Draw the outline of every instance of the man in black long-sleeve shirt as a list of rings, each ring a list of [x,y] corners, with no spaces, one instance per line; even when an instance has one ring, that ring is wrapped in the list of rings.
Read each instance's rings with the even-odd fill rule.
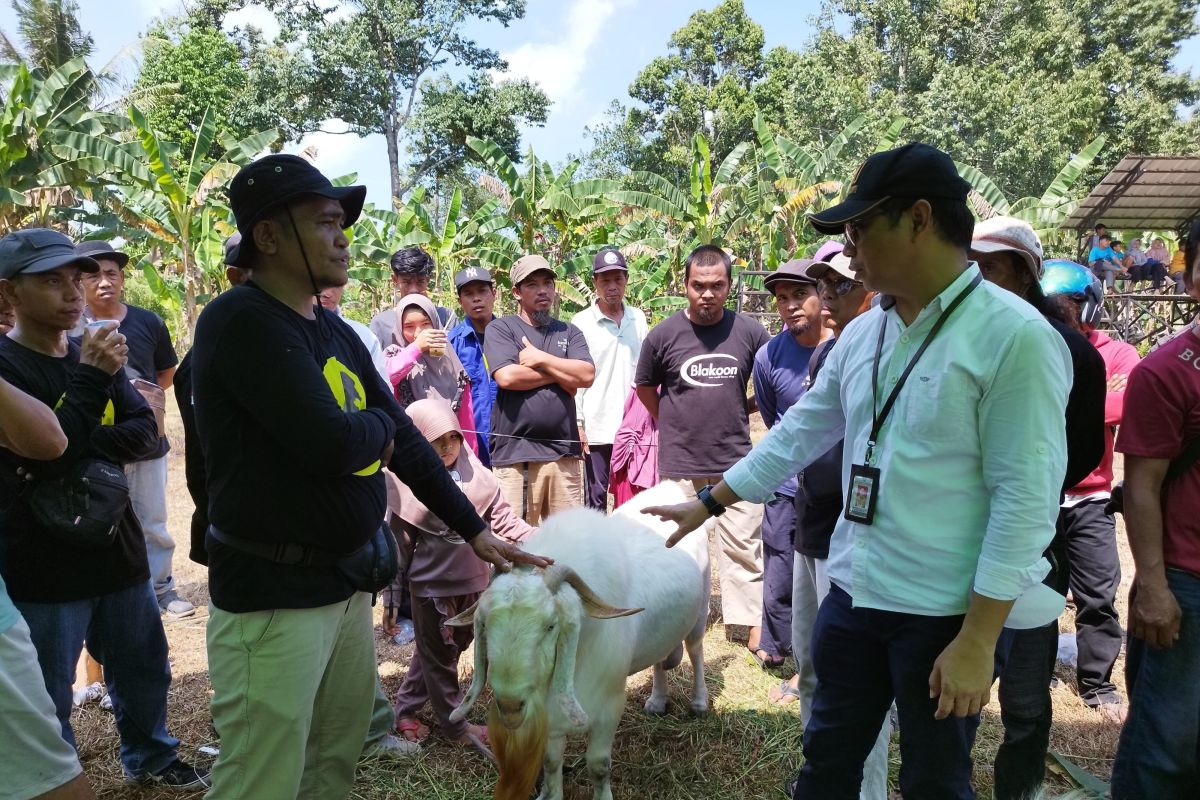
[[[465,538],[482,558],[503,567],[510,561],[547,564],[493,537],[379,377],[361,340],[339,319],[313,305],[319,289],[346,283],[349,243],[344,231],[361,213],[365,187],[335,187],[306,161],[294,156],[270,155],[247,166],[234,177],[228,193],[242,239],[232,263],[254,268],[253,280],[214,299],[199,318],[193,355],[193,392],[196,420],[206,463],[210,526],[207,542],[212,603],[207,637],[213,717],[223,740],[208,798],[344,798],[350,790],[372,711],[375,665],[369,596],[351,585],[330,559],[359,549],[381,525],[385,508],[384,464],[411,486],[419,499]]]
[[[81,272],[99,268],[94,260],[76,255],[73,243],[62,234],[44,229],[28,229],[0,238],[0,291],[16,312],[17,324],[0,342],[0,376],[53,409],[69,441],[65,454],[52,461],[32,461],[0,449],[0,508],[10,509],[3,523],[3,576],[10,594],[29,627],[43,677],[67,742],[74,745],[70,716],[75,670],[86,635],[88,651],[102,663],[121,740],[121,760],[128,778],[178,787],[206,788],[207,773],[177,759],[178,742],[166,730],[167,695],[171,680],[167,643],[149,573],[145,544],[136,516],[127,506],[113,543],[101,549],[87,549],[37,523],[20,497],[24,492],[22,473],[38,479],[55,478],[83,458],[94,458],[120,465],[148,455],[159,445],[154,415],[123,372],[129,349],[113,325],[85,331],[81,344],[66,338],[82,314]]]
[[[1096,467],[1104,453],[1104,407],[1106,395],[1105,363],[1086,338],[1053,316],[1039,285],[1042,270],[1042,245],[1030,225],[1014,218],[1001,216],[976,224],[970,253],[986,279],[1026,299],[1043,314],[1066,343],[1072,359],[1073,380],[1065,411],[1067,462],[1062,490],[1073,487]],[[1058,619],[1040,627],[1020,630],[1006,629],[997,644],[997,662],[1000,667],[999,699],[1005,735],[995,761],[995,797],[999,800],[1013,800],[1033,796],[1043,780],[1052,716],[1049,688],[1057,653]],[[1052,568],[1044,582],[1066,596],[1068,570],[1062,513],[1050,549]]]

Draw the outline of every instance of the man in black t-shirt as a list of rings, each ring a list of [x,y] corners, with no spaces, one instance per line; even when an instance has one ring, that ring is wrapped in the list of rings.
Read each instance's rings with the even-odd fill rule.
[[[16,311],[16,325],[0,342],[0,376],[53,409],[69,441],[66,453],[53,461],[32,461],[0,448],[0,508],[8,509],[4,517],[2,570],[7,589],[28,625],[41,671],[67,743],[75,744],[70,719],[75,671],[86,636],[88,651],[103,663],[121,743],[121,761],[127,776],[140,782],[195,789],[208,787],[207,772],[177,759],[178,742],[166,730],[167,696],[171,680],[167,641],[151,584],[144,541],[136,516],[129,507],[117,522],[114,542],[102,548],[80,546],[69,534],[42,527],[19,496],[26,490],[19,471],[38,479],[56,478],[85,458],[119,465],[151,454],[159,441],[154,415],[123,372],[129,352],[125,337],[112,324],[86,329],[80,344],[66,336],[80,319],[84,298],[79,274],[98,269],[96,261],[78,255],[66,235],[35,227],[0,238],[0,290]]]
[[[123,303],[124,269],[129,259],[128,254],[114,250],[107,241],[90,240],[78,244],[76,253],[95,259],[101,266],[98,272],[85,274],[83,281],[86,302],[83,314],[84,322],[115,319],[130,348],[126,374],[161,419],[165,406],[165,391],[170,388],[178,361],[166,323],[152,311]],[[125,469],[130,488],[131,503],[143,529],[155,592],[161,609],[168,618],[178,619],[192,616],[195,612],[193,604],[177,595],[172,566],[175,544],[168,529],[167,506],[167,453],[170,445],[161,426],[158,446],[149,456],[129,463]]]
[[[450,477],[436,453],[400,408],[353,329],[314,302],[322,287],[346,284],[350,243],[344,231],[360,215],[366,187],[335,187],[306,160],[292,155],[269,155],[242,168],[230,183],[230,204],[242,236],[234,264],[254,268],[252,281],[217,296],[199,316],[193,352],[193,400],[207,474],[210,524],[207,540],[211,604],[207,636],[213,719],[222,739],[208,800],[269,797],[344,798],[352,788],[355,767],[368,734],[377,680],[369,596],[338,567],[338,559],[362,549],[381,527],[386,509],[383,465],[409,484],[417,498],[465,539],[481,558],[504,569],[510,560],[544,566],[549,563],[495,538]]]
[[[693,250],[684,264],[688,307],[652,328],[643,344],[635,377],[637,396],[660,424],[659,472],[664,480],[677,480],[691,499],[706,484],[718,483],[721,473],[750,451],[747,390],[756,353],[770,338],[761,324],[723,308],[731,288],[731,259],[722,249],[707,244]],[[758,650],[763,598],[763,567],[761,533],[762,505],[739,501],[715,522],[724,624],[750,628],[748,646],[752,653]]]
[[[553,318],[550,313],[556,294],[555,271],[543,257],[528,254],[514,263],[511,273],[513,292],[518,304],[518,314],[495,320],[489,327],[484,346],[485,360],[498,387],[491,420],[492,462],[506,499],[530,525],[538,525],[541,519],[559,509],[584,505],[583,463],[574,396],[577,389],[590,386],[596,372],[583,334],[577,327]]]

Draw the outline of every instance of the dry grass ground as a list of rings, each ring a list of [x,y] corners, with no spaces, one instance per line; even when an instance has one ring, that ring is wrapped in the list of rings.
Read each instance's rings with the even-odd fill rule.
[[[616,797],[655,800],[783,800],[782,782],[800,765],[800,728],[797,707],[774,708],[766,700],[768,689],[786,675],[766,673],[751,664],[742,642],[728,640],[725,628],[715,621],[706,639],[706,668],[713,713],[700,720],[685,713],[690,670],[687,661],[671,674],[671,707],[666,717],[650,718],[640,712],[651,683],[648,672],[630,677],[628,709],[617,734],[613,755],[613,780]],[[167,624],[175,680],[170,694],[169,727],[182,740],[183,757],[207,764],[213,760],[196,749],[211,742],[204,632],[208,598],[205,570],[187,560],[188,522],[192,509],[183,479],[182,437],[177,415],[169,414],[175,447],[170,456],[170,527],[179,545],[174,564],[181,594],[199,606],[196,618]],[[440,741],[435,732],[419,757],[409,760],[363,762],[352,796],[358,800],[484,800],[491,797],[494,774],[481,758]],[[1050,746],[1107,781],[1118,731],[1082,705],[1073,688],[1073,675],[1060,671],[1060,686],[1053,691],[1055,722]],[[147,800],[181,795],[124,785],[117,756],[118,743],[111,715],[93,706],[77,711],[74,723],[85,768],[100,797]],[[992,798],[991,766],[1002,732],[995,700],[985,710],[975,749],[975,781],[981,800]],[[384,687],[394,692],[405,671],[412,650],[376,636]],[[569,800],[591,798],[581,740],[569,745],[564,778]],[[1122,615],[1132,566],[1120,532],[1125,573],[1119,604]],[[891,783],[895,787],[900,754],[894,739],[891,757]],[[1071,784],[1051,773],[1051,789],[1064,792]],[[1123,660],[1118,662],[1113,680],[1123,686]],[[1065,630],[1073,629],[1071,609],[1061,619]],[[470,657],[463,659],[462,674],[469,677]],[[714,600],[714,621],[719,617],[719,600]]]

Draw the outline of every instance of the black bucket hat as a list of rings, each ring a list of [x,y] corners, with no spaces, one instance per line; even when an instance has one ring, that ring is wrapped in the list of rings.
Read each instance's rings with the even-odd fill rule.
[[[317,168],[301,157],[287,154],[272,154],[259,159],[241,168],[231,181],[229,189],[230,206],[236,221],[238,230],[245,239],[236,254],[237,262],[234,266],[245,266],[254,247],[249,246],[252,227],[265,213],[274,207],[305,195],[315,195],[340,201],[344,212],[344,227],[350,227],[359,218],[365,199],[366,187],[362,185],[334,186]]]

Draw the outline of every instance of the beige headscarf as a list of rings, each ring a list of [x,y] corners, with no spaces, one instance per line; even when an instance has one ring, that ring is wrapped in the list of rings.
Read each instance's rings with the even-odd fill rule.
[[[456,481],[479,514],[484,514],[496,496],[499,485],[493,473],[481,464],[468,445],[464,442],[457,460],[451,470],[457,477]],[[408,486],[393,477],[389,482],[389,510],[396,514],[405,522],[427,533],[444,537],[450,532],[445,524],[412,494]],[[408,406],[406,412],[421,434],[431,442],[448,432],[456,432],[462,437],[461,427],[448,401],[437,399],[420,399]]]
[[[464,392],[469,390],[469,382],[466,372],[452,347],[448,343],[444,355],[439,357],[422,354],[413,366],[411,371],[396,387],[396,395],[401,405],[406,407],[415,401],[428,398],[439,398],[451,403],[458,393],[461,382]],[[418,294],[410,294],[403,297],[396,307],[397,330],[403,339],[403,316],[411,308],[416,307],[426,315],[435,329],[442,330],[442,325],[435,306],[426,296]]]

